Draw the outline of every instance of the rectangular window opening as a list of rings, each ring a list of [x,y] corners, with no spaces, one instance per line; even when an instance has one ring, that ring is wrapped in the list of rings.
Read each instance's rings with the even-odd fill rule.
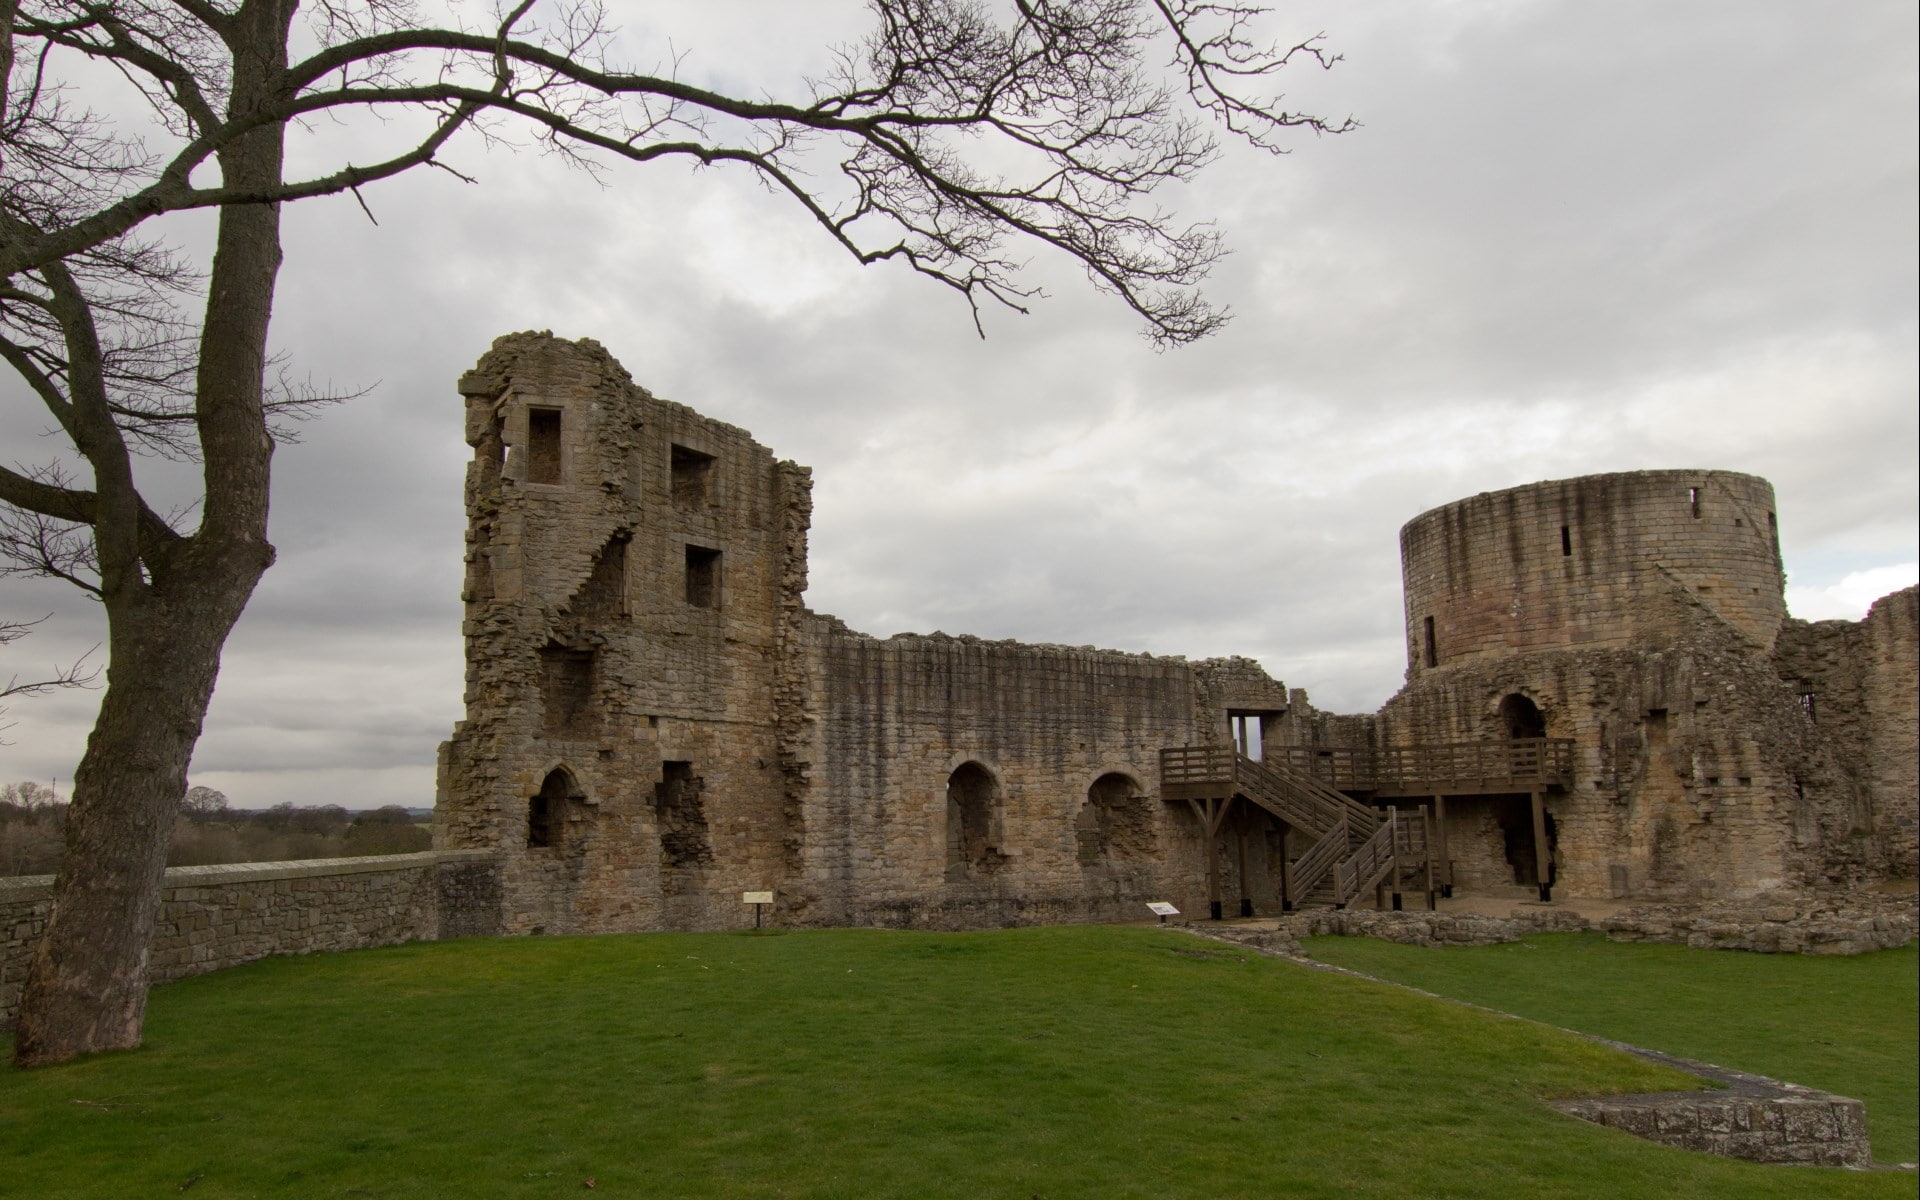
[[[682,508],[697,508],[709,506],[713,503],[712,482],[715,457],[677,444],[670,447],[670,468],[672,499],[675,506]]]
[[[1425,666],[1429,668],[1437,667],[1437,648],[1435,632],[1435,619],[1432,615],[1424,618],[1424,658]]]
[[[1563,557],[1570,557],[1572,553],[1570,530],[1569,525],[1561,525],[1560,530],[1561,549]]]
[[[1816,705],[1816,693],[1809,691],[1799,694],[1799,704],[1810,720],[1817,720]]]
[[[689,605],[700,608],[717,609],[720,605],[720,572],[721,550],[689,545],[685,549],[686,573],[686,600]]]
[[[1689,488],[1689,500],[1691,517],[1698,520],[1701,516],[1701,490],[1698,486]]]
[[[540,651],[543,728],[545,736],[563,738],[585,736],[591,729],[593,713],[594,667],[595,655],[592,650],[578,650],[555,644],[550,644]]]
[[[560,409],[530,407],[528,411],[528,436],[526,477],[528,483],[556,485],[562,482],[562,414]]]

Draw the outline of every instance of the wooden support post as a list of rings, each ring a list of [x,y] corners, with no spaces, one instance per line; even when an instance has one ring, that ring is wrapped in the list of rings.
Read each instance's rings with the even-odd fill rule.
[[[1453,877],[1446,825],[1445,795],[1435,794],[1434,799],[1434,827],[1437,833],[1437,852],[1439,859],[1439,879],[1442,898],[1451,898],[1453,893]]]
[[[1536,790],[1530,793],[1535,851],[1535,860],[1539,899],[1543,902],[1551,902],[1551,866],[1546,828],[1543,792]]]
[[[1422,805],[1420,811],[1426,848],[1424,874],[1424,880],[1427,908],[1431,911],[1437,909],[1434,875],[1434,834],[1435,824],[1428,806]]]
[[[1290,855],[1290,835],[1293,828],[1283,820],[1280,824],[1280,889],[1281,909],[1283,913],[1295,911],[1295,899],[1292,893]]]
[[[1219,857],[1217,839],[1227,809],[1232,800],[1228,798],[1189,799],[1189,803],[1203,827],[1210,914],[1210,920],[1221,920],[1223,916],[1223,894],[1219,871]]]
[[[1243,804],[1237,808],[1235,823],[1240,891],[1239,913],[1242,918],[1253,917],[1253,903],[1250,893],[1248,851],[1248,836],[1251,817],[1250,806]]]

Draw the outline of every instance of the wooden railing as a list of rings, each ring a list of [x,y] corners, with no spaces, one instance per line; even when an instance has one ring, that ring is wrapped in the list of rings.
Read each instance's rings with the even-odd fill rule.
[[[1262,754],[1267,765],[1282,764],[1294,771],[1309,775],[1332,787],[1359,790],[1394,790],[1417,794],[1447,785],[1485,787],[1513,785],[1517,791],[1544,784],[1569,782],[1573,771],[1573,742],[1569,739],[1535,739],[1418,744],[1378,748],[1320,748],[1266,745]]]
[[[1394,865],[1395,830],[1399,823],[1390,812],[1389,820],[1381,825],[1375,833],[1351,855],[1334,867],[1334,888],[1337,905],[1343,906],[1383,878]]]
[[[1162,749],[1160,753],[1161,795],[1164,800],[1225,798],[1234,794],[1236,779],[1236,752],[1232,746],[1186,746]]]
[[[1298,795],[1308,802],[1326,810],[1328,816],[1322,819],[1321,825],[1335,814],[1344,814],[1355,828],[1369,830],[1380,820],[1378,810],[1351,798],[1308,773],[1298,771],[1284,761],[1253,761],[1242,756],[1238,764],[1242,780],[1255,780],[1273,791]]]
[[[1342,819],[1292,864],[1290,884],[1294,897],[1307,896],[1348,854],[1349,828]]]

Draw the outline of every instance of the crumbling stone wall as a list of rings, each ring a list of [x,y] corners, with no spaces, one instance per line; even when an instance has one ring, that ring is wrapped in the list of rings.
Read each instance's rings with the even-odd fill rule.
[[[1205,909],[1202,830],[1190,808],[1158,801],[1158,753],[1164,747],[1220,741],[1228,709],[1284,703],[1284,691],[1248,660],[1187,660],[941,635],[868,638],[829,618],[815,619],[810,709],[821,715],[809,754],[814,784],[804,811],[805,870],[790,911],[800,920],[938,927],[1137,917],[1149,899]],[[1239,835],[1248,837],[1249,892],[1269,908],[1277,894],[1277,862],[1269,862],[1264,818],[1226,839],[1225,877],[1239,890]]]
[[[1773,662],[1861,803],[1858,821],[1870,832],[1872,844],[1867,870],[1912,878],[1916,872],[1916,797],[1920,795],[1920,761],[1913,752],[1920,735],[1920,631],[1920,589],[1910,587],[1876,601],[1863,621],[1785,622],[1774,648]]]
[[[1517,697],[1541,715],[1544,736],[1574,740],[1574,780],[1544,794],[1555,888],[1572,896],[1701,900],[1872,878],[1913,859],[1916,608],[1908,592],[1883,600],[1866,622],[1807,624],[1786,619],[1771,489],[1761,479],[1721,472],[1662,471],[1548,482],[1470,498],[1418,516],[1401,533],[1406,581],[1407,685],[1376,714],[1354,718],[1317,713],[1300,696],[1276,731],[1288,745],[1370,747],[1508,738],[1504,704]],[[1527,796],[1451,796],[1445,829],[1456,883],[1474,890],[1535,880],[1537,850],[1523,820]]]
[[[1755,477],[1724,471],[1641,471],[1546,482],[1470,497],[1421,514],[1401,529],[1409,678],[1443,666],[1543,647],[1620,647],[1644,644],[1678,632],[1668,623],[1675,611],[1662,594],[1675,585],[1707,606],[1754,645],[1768,647],[1786,614],[1771,485]]]
[[[496,849],[503,857],[507,927],[511,932],[723,927],[738,922],[740,891],[775,888],[789,866],[793,793],[805,777],[792,755],[798,591],[804,586],[807,473],[774,457],[743,431],[650,395],[596,344],[525,333],[502,338],[461,383],[475,457],[468,474],[469,566],[466,594],[467,716],[442,751],[436,845]]]
[[[499,876],[491,854],[469,852],[168,868],[149,961],[150,979],[157,984],[270,956],[340,950],[501,932]],[[12,1022],[33,948],[43,931],[52,892],[52,876],[0,878],[0,1026]]]
[[[1914,601],[1891,602],[1855,634],[1786,622],[1770,486],[1732,472],[1660,471],[1553,482],[1470,498],[1417,517],[1403,530],[1409,683],[1377,715],[1322,715],[1248,659],[1187,660],[926,634],[874,639],[804,608],[811,477],[735,428],[648,394],[597,344],[523,333],[502,338],[461,383],[474,458],[468,474],[467,714],[442,752],[436,845],[499,854],[504,928],[515,932],[730,927],[742,920],[741,891],[776,891],[776,921],[951,926],[1132,916],[1147,898],[1203,910],[1210,855],[1227,899],[1266,912],[1277,898],[1281,829],[1264,812],[1239,804],[1210,846],[1192,809],[1157,799],[1159,750],[1180,745],[1379,747],[1545,735],[1575,742],[1574,778],[1544,796],[1548,846],[1534,846],[1529,796],[1455,796],[1444,823],[1458,883],[1489,888],[1550,873],[1566,894],[1696,900],[1871,877],[1913,850]],[[1851,699],[1824,725],[1804,693],[1845,687]]]
[[[1249,659],[1185,660],[940,636],[870,639],[803,607],[811,478],[743,433],[641,390],[598,345],[527,333],[503,338],[460,385],[468,403],[470,549],[466,595],[467,715],[442,753],[437,845],[492,848],[501,855],[506,927],[513,932],[730,927],[741,920],[741,891],[776,890],[778,921],[959,926],[1136,915],[1147,898],[1204,904],[1205,852],[1193,813],[1155,798],[1160,748],[1225,738],[1229,714],[1284,712],[1287,692]],[[1226,873],[1236,890],[1278,895],[1263,816],[1235,824]]]

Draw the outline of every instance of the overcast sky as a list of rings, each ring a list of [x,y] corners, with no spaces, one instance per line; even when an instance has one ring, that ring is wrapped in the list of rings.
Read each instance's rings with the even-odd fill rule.
[[[1754,472],[1774,482],[1794,615],[1851,618],[1917,574],[1917,7],[1909,0],[1397,3],[1286,5],[1271,27],[1288,39],[1322,30],[1344,63],[1286,78],[1289,105],[1358,119],[1364,128],[1339,138],[1302,138],[1284,159],[1232,148],[1204,181],[1165,198],[1186,217],[1216,219],[1235,249],[1206,290],[1238,315],[1220,336],[1156,355],[1127,311],[1036,251],[1032,270],[1052,295],[1028,318],[989,312],[984,342],[953,295],[895,268],[853,266],[792,208],[727,171],[614,167],[605,187],[538,155],[456,150],[478,187],[427,171],[368,190],[375,227],[349,198],[290,207],[274,338],[300,376],[369,394],[331,411],[276,457],[273,538],[281,553],[231,642],[192,776],[243,805],[432,803],[434,749],[461,715],[462,406],[453,383],[500,333],[531,328],[602,341],[653,392],[748,429],[777,453],[815,468],[810,605],[867,632],[940,631],[1194,656],[1246,654],[1332,711],[1375,709],[1403,680],[1397,529],[1420,511],[1479,491],[1602,471],[1693,466]],[[620,12],[630,61],[648,68],[679,50],[685,79],[782,95],[861,25],[857,3],[731,1]],[[69,780],[98,692],[12,702],[0,780]],[[4,675],[31,676],[104,638],[99,611],[57,585],[7,580],[0,612],[53,619],[5,653]],[[0,451],[33,462],[46,421],[6,382]]]

